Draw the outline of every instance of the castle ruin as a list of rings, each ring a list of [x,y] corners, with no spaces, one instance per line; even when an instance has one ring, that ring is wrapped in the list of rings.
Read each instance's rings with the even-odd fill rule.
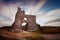
[[[15,20],[13,24],[12,23],[11,31],[16,32],[20,32],[24,29],[21,28],[23,27],[22,24],[24,22],[28,23],[27,24],[27,26],[25,26],[26,31],[34,31],[38,30],[38,26],[36,24],[36,16],[34,15],[25,15],[25,12],[20,10],[22,9],[20,8],[18,8],[18,10],[15,16]],[[24,20],[24,18],[27,18],[27,20]]]

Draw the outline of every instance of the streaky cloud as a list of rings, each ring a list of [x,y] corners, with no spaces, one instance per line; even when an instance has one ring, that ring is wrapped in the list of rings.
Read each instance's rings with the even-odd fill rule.
[[[35,15],[36,13],[39,14],[37,13],[42,6],[46,3],[46,0],[40,0],[36,5],[32,5],[34,4],[34,1],[26,11],[26,13],[29,13],[31,15]],[[29,5],[28,4],[28,6],[29,6]]]
[[[60,18],[58,19],[57,19],[50,21],[49,21],[44,24],[47,24],[55,22],[60,22]]]
[[[60,9],[55,9],[46,13],[41,16],[38,16],[37,19],[37,23],[41,25],[41,26],[45,26],[46,23],[46,25],[50,23],[51,23],[51,27],[54,20],[54,22],[57,22],[58,22],[60,18]],[[57,24],[58,24],[59,23],[57,23]],[[49,26],[50,26],[50,25],[49,24]]]
[[[45,24],[43,25],[45,26],[58,26],[56,27],[60,26],[60,21],[56,21],[51,23]]]
[[[58,24],[58,20],[60,23],[60,9],[56,9],[54,10],[53,10],[47,13],[46,18],[47,20],[45,24],[43,25],[47,24],[45,25],[52,26],[53,26],[54,23],[56,27],[56,25],[59,25],[60,25],[60,24]],[[55,23],[55,22],[56,22],[57,23]],[[50,25],[48,25],[48,24],[49,24]]]

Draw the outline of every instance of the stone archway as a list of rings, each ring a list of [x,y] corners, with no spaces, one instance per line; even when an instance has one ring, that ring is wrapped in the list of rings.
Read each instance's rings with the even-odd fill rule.
[[[15,16],[15,20],[12,26],[12,27],[11,31],[14,32],[20,32],[24,29],[21,28],[23,27],[22,24],[24,22],[28,23],[27,24],[25,27],[26,31],[35,31],[39,29],[36,23],[36,16],[32,15],[25,15],[25,12],[23,10],[22,12],[20,8],[18,8],[18,10]]]
[[[27,20],[26,22],[28,23],[27,27],[27,31],[35,31],[39,29],[36,23],[36,16],[32,15],[28,15],[24,16],[28,19]]]

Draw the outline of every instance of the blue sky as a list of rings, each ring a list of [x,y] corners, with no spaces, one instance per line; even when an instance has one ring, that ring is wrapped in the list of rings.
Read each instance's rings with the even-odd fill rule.
[[[19,7],[23,10],[25,10],[25,13],[28,15],[36,15],[36,23],[40,24],[42,26],[60,26],[60,20],[59,22],[60,18],[60,0],[0,0],[0,26],[9,26],[13,24],[11,23],[13,23],[15,18],[14,18],[17,11],[17,7]],[[57,20],[58,20],[58,21],[57,22]]]
[[[47,12],[51,10],[53,10],[59,8],[60,8],[60,0],[47,0],[47,1],[43,7],[42,6],[41,10]]]
[[[54,9],[60,8],[60,0],[47,0],[47,1],[44,6],[39,10],[41,10],[46,12]],[[12,3],[17,3],[18,1],[22,2],[25,6],[28,2],[26,3],[27,0],[3,0],[3,2],[7,3],[7,4],[11,2]],[[41,0],[34,0],[35,3],[37,3]],[[32,0],[29,2],[31,3]]]

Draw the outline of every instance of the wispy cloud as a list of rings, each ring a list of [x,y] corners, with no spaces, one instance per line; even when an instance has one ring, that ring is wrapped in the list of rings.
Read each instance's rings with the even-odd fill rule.
[[[23,4],[23,1],[18,1],[15,3],[10,2],[8,3],[3,2],[3,0],[0,1],[1,2],[0,5],[0,16],[1,14],[0,19],[0,26],[4,26],[5,24],[5,26],[10,25],[12,25],[13,21],[14,22],[16,11],[17,13],[17,7],[20,7],[27,12],[24,13],[29,14],[34,14],[35,16],[35,13],[39,11],[39,10],[46,2],[46,0],[41,0],[38,2],[37,3],[33,0],[34,1],[28,0],[28,2],[26,3],[25,1]],[[26,4],[24,4],[25,2]],[[31,2],[30,3],[30,1],[31,1]],[[36,3],[36,4],[35,5],[35,3]],[[26,0],[26,1],[27,1],[27,0]]]
[[[40,16],[40,19],[38,16],[37,23],[38,23],[43,26],[45,25],[48,26],[46,25],[50,26],[53,26],[54,23],[57,27],[58,21],[60,22],[60,9],[56,9],[51,11],[50,11],[44,15],[42,16]],[[43,21],[40,21],[41,20]],[[55,22],[56,22],[56,23],[55,24]],[[60,25],[60,24],[59,23],[59,25]]]
[[[28,13],[32,15],[39,14],[37,13],[41,7],[45,4],[47,0],[40,0],[36,5],[32,5],[34,4],[34,1],[26,11]],[[28,4],[28,6],[29,6],[29,5]]]
[[[21,7],[22,8],[22,10],[25,10],[25,13],[30,15],[36,15],[37,16],[37,19],[36,20],[37,23],[40,24],[41,26],[44,26],[44,25],[48,26],[48,25],[51,25],[52,26],[52,25],[60,25],[59,23],[60,23],[60,22],[58,22],[60,18],[60,9],[54,9],[54,10],[50,11],[48,13],[45,13],[46,12],[40,11],[40,8],[43,7],[43,6],[46,3],[47,0],[41,0],[39,2],[35,2],[34,0],[33,1],[29,0],[27,1],[27,0],[25,2],[24,1],[22,2],[22,1],[18,1],[16,3],[11,3],[11,2],[7,4],[5,4],[2,0],[0,0],[0,26],[8,26],[9,25],[9,26],[12,25],[13,22],[14,22],[14,19],[15,19],[15,15],[17,11],[17,7]],[[24,2],[24,3],[23,2]]]

